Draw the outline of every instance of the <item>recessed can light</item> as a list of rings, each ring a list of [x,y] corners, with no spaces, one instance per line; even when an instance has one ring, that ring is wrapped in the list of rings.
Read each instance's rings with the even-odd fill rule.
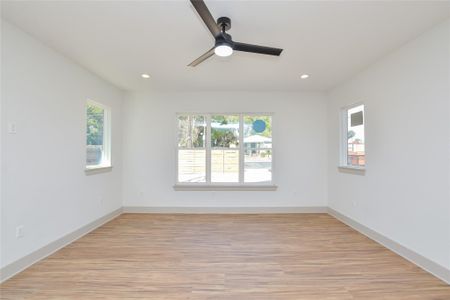
[[[301,79],[305,79],[309,78],[309,75],[307,74],[303,74],[299,77],[301,77]]]
[[[146,79],[150,78],[150,75],[146,74],[142,74],[141,77]]]

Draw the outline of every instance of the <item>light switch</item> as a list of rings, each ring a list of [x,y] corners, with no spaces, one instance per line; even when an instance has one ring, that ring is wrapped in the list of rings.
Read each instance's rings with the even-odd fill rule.
[[[24,236],[24,225],[19,225],[21,226],[17,226],[16,229],[16,238],[23,238]]]
[[[16,124],[14,123],[8,123],[8,133],[11,134],[15,134],[17,133]]]

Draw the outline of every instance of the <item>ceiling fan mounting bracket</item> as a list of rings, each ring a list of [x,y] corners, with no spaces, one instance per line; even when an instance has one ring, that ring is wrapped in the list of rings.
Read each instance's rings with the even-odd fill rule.
[[[217,19],[217,24],[223,32],[228,31],[231,27],[231,22],[230,18],[226,17],[221,17]]]

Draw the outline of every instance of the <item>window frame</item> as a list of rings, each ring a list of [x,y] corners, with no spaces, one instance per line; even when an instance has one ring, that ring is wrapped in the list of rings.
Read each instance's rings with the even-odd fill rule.
[[[364,172],[367,166],[366,147],[366,106],[364,102],[360,101],[343,107],[340,110],[340,123],[339,148],[339,163],[338,168],[347,169]],[[362,105],[364,108],[363,115],[364,137],[364,147],[365,163],[363,167],[350,165],[348,163],[348,111],[351,109]]]
[[[88,99],[87,99],[84,106],[84,131],[85,151],[84,162],[85,168],[85,172],[93,172],[104,169],[106,170],[112,168],[112,137],[111,139],[112,131],[112,116],[111,107],[102,103]],[[90,105],[96,106],[103,109],[104,113],[103,134],[103,141],[102,162],[101,164],[89,166],[86,163],[87,157],[87,153],[86,149],[87,145],[86,137],[87,115],[87,106]]]
[[[271,168],[272,172],[271,181],[261,182],[244,182],[245,164],[244,131],[244,116],[270,116],[272,129],[273,130],[274,119],[274,113],[262,112],[253,112],[249,113],[245,112],[177,112],[175,115],[175,155],[175,182],[174,189],[177,190],[276,190],[274,166],[275,156],[273,131],[272,132],[272,147],[270,148],[272,152]],[[239,178],[238,182],[211,182],[211,153],[213,149],[210,138],[211,136],[211,117],[214,115],[221,115],[228,116],[230,115],[239,116],[239,148],[227,148],[224,150],[239,150]],[[178,118],[181,116],[191,116],[193,115],[201,115],[205,117],[206,123],[206,128],[205,147],[206,153],[205,157],[206,161],[205,168],[205,182],[180,182],[178,176],[178,150],[183,148],[178,146]],[[217,151],[223,148],[215,148]]]

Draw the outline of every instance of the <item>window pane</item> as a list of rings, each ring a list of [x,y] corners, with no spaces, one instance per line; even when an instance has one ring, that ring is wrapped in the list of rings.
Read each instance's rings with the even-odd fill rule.
[[[244,138],[255,136],[259,136],[271,138],[272,136],[272,127],[271,116],[263,115],[252,115],[248,116],[244,116]]]
[[[244,163],[245,167],[244,174],[244,182],[270,182],[272,179],[272,149],[263,149],[249,148],[245,150],[245,158]]]
[[[206,150],[178,150],[178,182],[206,182]]]
[[[195,148],[204,148],[205,144],[205,140],[206,124],[205,117],[200,115],[188,115],[184,116],[178,116],[178,147]]]
[[[224,183],[229,182],[239,182],[239,150],[211,150],[211,182],[222,182]]]
[[[87,118],[87,151],[86,162],[87,166],[98,165],[102,163],[104,151],[104,147],[103,143],[104,137],[104,117],[105,113],[103,108],[96,106],[92,104],[88,103],[86,108]]]
[[[347,164],[351,166],[356,166],[363,167],[365,164],[365,155],[364,132],[364,105],[361,105],[348,110],[347,115]]]
[[[232,148],[237,148],[239,145],[239,116],[219,115],[215,115],[211,117],[211,147]]]
[[[259,148],[272,148],[272,131],[271,116],[244,116],[244,146],[245,150]]]

